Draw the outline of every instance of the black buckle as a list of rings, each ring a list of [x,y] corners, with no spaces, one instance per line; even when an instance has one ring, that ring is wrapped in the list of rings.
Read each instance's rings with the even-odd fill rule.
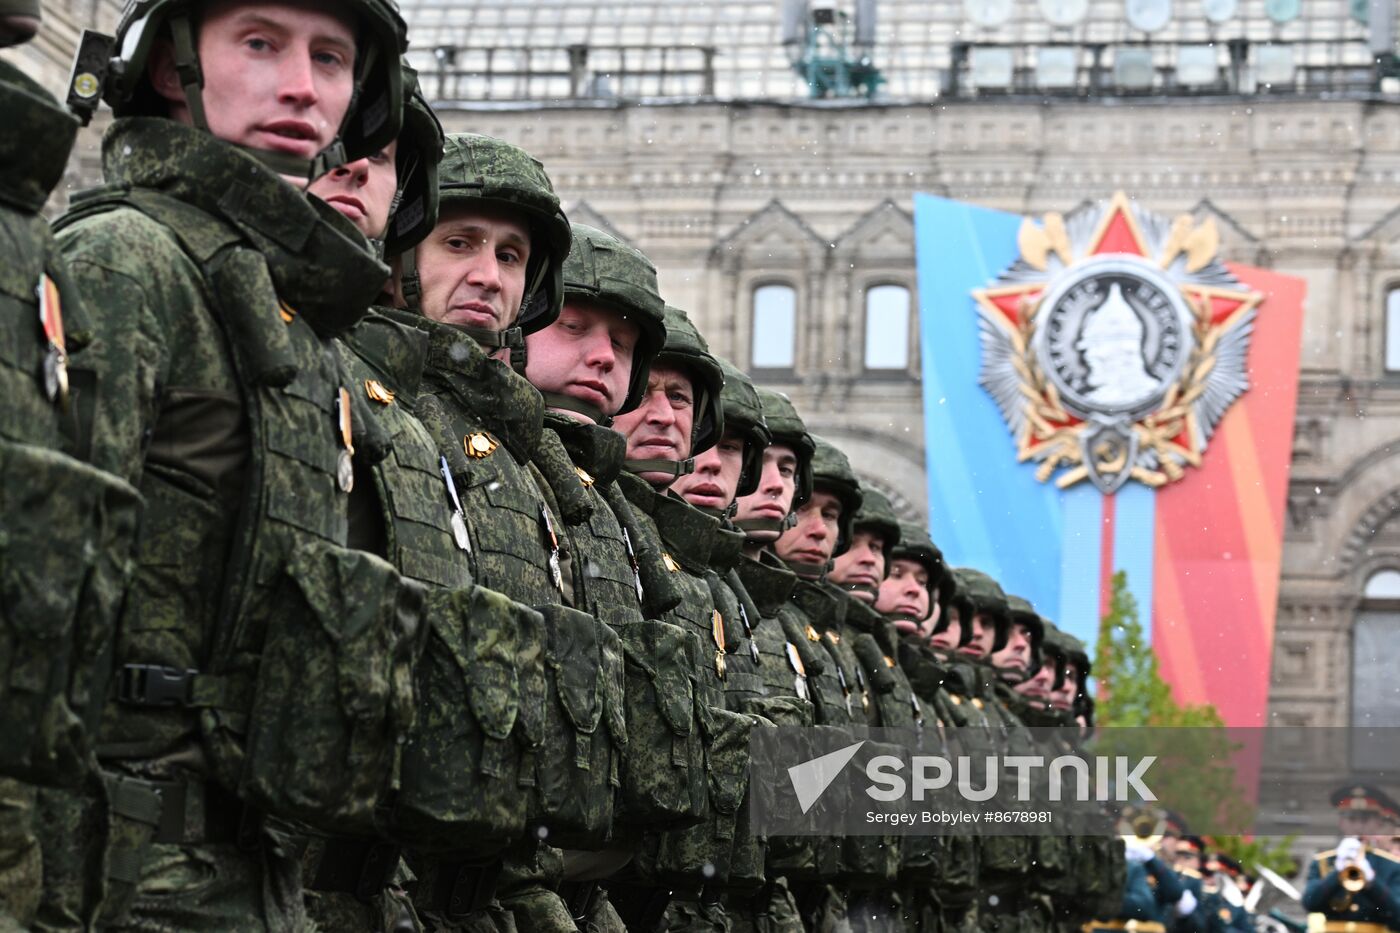
[[[480,866],[444,864],[441,869],[448,876],[442,912],[449,920],[459,920],[472,913],[486,909],[494,898],[501,866],[501,862]]]
[[[191,701],[194,678],[199,672],[193,669],[185,669],[145,664],[127,664],[120,667],[117,690],[119,702],[129,705],[159,707],[188,705]]]

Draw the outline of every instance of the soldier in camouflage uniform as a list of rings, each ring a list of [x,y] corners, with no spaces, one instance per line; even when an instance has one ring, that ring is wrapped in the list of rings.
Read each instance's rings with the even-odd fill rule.
[[[944,612],[942,604],[948,591],[942,554],[922,527],[901,521],[898,543],[888,551],[889,570],[878,591],[875,608],[896,627],[899,637],[898,660],[924,710],[933,711],[947,701],[938,697],[943,688],[943,667],[927,640]],[[950,902],[966,892],[969,877],[976,878],[976,840],[966,836],[943,838],[928,836],[905,836],[901,886],[907,926],[922,933],[935,933],[942,927],[942,901],[945,894]],[[926,727],[943,735],[944,724],[931,715]]]
[[[843,637],[850,641],[870,696],[871,725],[902,730],[917,738],[923,727],[923,710],[898,659],[898,638],[895,626],[875,609],[876,598],[889,568],[887,556],[900,540],[900,524],[887,497],[874,488],[862,488],[862,503],[853,520],[851,545],[835,560],[825,582],[828,589],[840,598]],[[858,928],[896,930],[904,928],[905,909],[895,888],[872,890],[850,904],[852,925]],[[901,872],[903,885],[908,885],[927,870],[912,865]]]
[[[114,928],[299,929],[305,924],[296,825],[339,831],[369,830],[389,791],[412,713],[412,668],[424,643],[423,588],[374,555],[348,548],[347,519],[355,425],[347,378],[330,340],[360,321],[390,273],[361,233],[338,212],[300,191],[311,177],[378,151],[397,137],[401,125],[404,24],[386,1],[358,0],[329,9],[232,2],[204,6],[160,0],[131,0],[118,27],[121,63],[107,78],[79,74],[74,88],[103,93],[118,115],[103,144],[105,187],[75,200],[59,239],[80,288],[95,300],[93,358],[104,380],[95,400],[93,462],[134,481],[148,503],[135,553],[135,575],[116,642],[117,682],[99,735],[98,756],[113,773],[108,918]]]
[[[695,472],[677,479],[670,489],[697,508],[722,519],[723,524],[711,553],[710,572],[722,585],[715,599],[730,601],[738,613],[744,631],[745,649],[730,656],[726,694],[731,709],[754,713],[780,726],[811,727],[815,720],[801,654],[789,657],[780,622],[770,616],[767,621],[741,575],[740,564],[754,564],[742,556],[748,538],[729,521],[736,511],[738,498],[756,494],[765,470],[765,454],[771,439],[759,394],[748,377],[727,361],[720,359],[725,384],[721,393],[725,430],[717,445],[695,457]],[[803,928],[797,907],[782,873],[786,864],[800,852],[810,859],[810,846],[802,839],[770,839],[762,875],[741,878],[733,869],[723,898],[732,930],[756,933],[801,933]],[[790,485],[788,503],[780,503],[784,516],[790,511]],[[760,646],[760,638],[768,643],[766,653]]]
[[[695,822],[705,807],[703,750],[696,725],[693,659],[702,651],[696,635],[661,618],[680,602],[680,592],[662,558],[662,546],[654,528],[637,518],[618,485],[627,441],[609,428],[615,415],[632,410],[641,401],[652,359],[664,341],[663,309],[652,264],[638,251],[597,229],[575,224],[572,248],[564,268],[565,307],[557,323],[528,337],[526,376],[540,389],[547,407],[545,431],[568,455],[557,468],[576,478],[582,495],[570,500],[561,495],[576,602],[618,631],[626,660],[628,749],[623,759],[622,790],[608,847],[601,853],[566,851],[561,893],[579,926],[612,931],[623,925],[609,898],[619,901],[630,922],[665,909],[661,899],[626,882],[636,876],[629,862],[644,831]],[[617,892],[609,892],[608,879],[616,879]]]
[[[682,596],[667,618],[698,638],[703,646],[693,668],[703,708],[702,727],[708,737],[707,759],[712,776],[709,819],[688,830],[648,835],[642,841],[636,864],[638,874],[650,884],[672,887],[663,922],[669,930],[728,930],[728,922],[720,894],[732,875],[762,878],[762,845],[746,828],[742,802],[747,791],[747,742],[755,717],[725,708],[731,654],[748,649],[736,599],[711,570],[713,548],[724,545],[721,521],[665,491],[677,477],[693,470],[694,456],[712,449],[723,435],[723,372],[683,311],[666,308],[666,343],[652,364],[641,405],[616,420],[616,429],[627,438],[627,460],[619,484],[639,519],[652,525],[663,544],[663,557]]]
[[[474,134],[449,135],[439,173],[440,217],[434,229],[415,250],[400,255],[399,298],[408,311],[396,320],[416,324],[427,332],[428,354],[418,411],[440,447],[445,462],[439,472],[447,495],[461,515],[458,549],[466,555],[475,583],[559,617],[590,604],[575,591],[579,568],[571,558],[564,523],[590,511],[593,503],[554,431],[544,429],[545,401],[526,378],[526,340],[553,325],[564,303],[564,267],[572,243],[571,230],[542,166],[525,152],[502,141]],[[416,903],[439,925],[475,924],[494,887],[520,929],[568,931],[575,923],[556,890],[564,875],[563,853],[533,833],[514,847],[504,863],[482,864],[481,858],[414,858]],[[601,819],[613,811],[607,771],[573,802]],[[594,617],[583,644],[616,646],[616,637]],[[560,842],[568,835],[561,826],[545,823],[545,834]],[[606,826],[579,833],[601,843]],[[564,651],[564,630],[551,630],[558,651]]]
[[[35,921],[43,880],[62,878],[55,859],[42,859],[36,821],[36,796],[43,799],[42,809],[81,811],[81,799],[97,792],[98,775],[88,741],[106,689],[106,669],[97,663],[108,643],[125,582],[127,555],[138,512],[138,498],[131,486],[74,459],[88,456],[92,380],[70,378],[68,358],[92,338],[87,319],[41,211],[66,164],[79,125],[44,89],[9,63],[0,61],[0,119],[7,129],[0,150],[0,236],[9,247],[0,274],[0,317],[5,349],[0,365],[6,407],[0,422],[0,453],[7,482],[0,498],[0,525],[5,533],[4,609],[0,616],[0,654],[7,659],[0,680],[0,928],[26,928]],[[39,28],[39,2],[0,2],[0,48],[29,40]],[[60,788],[84,785],[77,793]]]
[[[814,436],[813,495],[798,511],[797,523],[782,534],[773,547],[776,555],[799,580],[793,591],[792,606],[798,613],[805,637],[825,651],[823,660],[833,676],[825,681],[828,688],[815,694],[818,722],[835,726],[877,725],[879,713],[864,664],[856,652],[856,640],[845,626],[847,598],[842,591],[823,583],[834,558],[842,554],[852,539],[852,524],[862,502],[862,491],[844,454],[826,440]],[[899,872],[900,850],[896,837],[853,836],[820,840],[818,856],[823,879],[794,884],[794,892],[809,929],[869,928],[871,923],[891,922],[881,906],[884,892],[891,889]]]

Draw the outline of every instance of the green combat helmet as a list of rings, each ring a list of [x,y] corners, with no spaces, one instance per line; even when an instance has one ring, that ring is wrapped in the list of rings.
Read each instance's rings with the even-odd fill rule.
[[[721,396],[725,430],[744,439],[743,467],[735,499],[757,492],[762,472],[763,452],[772,440],[758,392],[749,377],[724,358],[718,358],[725,384]]]
[[[756,388],[771,438],[770,444],[780,444],[790,447],[796,455],[798,462],[791,512],[783,519],[748,519],[736,522],[737,527],[747,532],[775,531],[780,533],[792,527],[796,521],[796,513],[802,504],[810,500],[813,486],[812,466],[815,455],[815,444],[805,425],[789,398],[785,394],[762,387]]]
[[[1025,672],[1020,675],[1010,672],[1017,678],[1031,677],[1040,665],[1042,647],[1045,635],[1044,622],[1029,601],[1020,596],[1008,594],[1006,598],[1009,618],[1008,639],[1011,625],[1022,624],[1029,630],[1030,640],[1030,651]],[[1002,680],[1011,680],[1003,674]]]
[[[922,623],[932,616],[936,606],[946,606],[947,593],[952,588],[944,582],[946,568],[941,551],[933,542],[927,531],[920,525],[909,522],[900,522],[898,543],[889,549],[888,562],[892,564],[894,560],[901,559],[916,562],[924,568],[928,576],[928,588],[930,596],[928,613],[922,618],[907,620],[917,623]],[[941,624],[946,627],[946,618],[940,617]]]
[[[655,267],[643,253],[600,229],[576,223],[572,225],[572,244],[563,269],[563,289],[565,300],[573,299],[598,304],[619,313],[639,327],[639,340],[634,348],[627,396],[616,415],[636,409],[644,396],[652,360],[665,343],[664,303],[659,294]],[[543,393],[547,406],[581,412],[600,425],[609,426],[613,420],[591,405],[561,394]]]
[[[813,459],[813,490],[823,490],[836,495],[843,505],[837,545],[832,557],[838,556],[846,551],[851,542],[855,516],[863,504],[863,492],[845,453],[823,438],[813,435],[815,446],[815,455]]]
[[[541,163],[520,148],[493,137],[468,133],[448,135],[438,173],[437,193],[440,213],[458,205],[493,207],[524,215],[529,222],[530,250],[521,307],[514,323],[500,332],[483,328],[459,326],[486,350],[508,347],[511,353],[511,363],[518,373],[524,371],[526,356],[524,336],[546,328],[556,320],[563,303],[563,270],[573,236],[550,180]],[[413,256],[404,254],[401,279],[404,300],[409,309],[420,310],[421,282]]]
[[[901,525],[890,500],[885,494],[872,487],[863,487],[862,492],[862,505],[855,515],[852,528],[853,532],[868,531],[877,535],[884,541],[886,560],[886,576],[888,575],[889,565],[888,555],[901,541]]]
[[[679,477],[694,472],[694,456],[716,446],[724,430],[724,412],[722,401],[724,374],[717,359],[709,352],[708,345],[683,310],[667,305],[664,310],[665,340],[662,348],[652,362],[678,366],[690,375],[694,393],[694,420],[692,426],[690,456],[682,461],[650,459],[624,461],[624,468],[633,473],[660,472]]]
[[[960,583],[972,605],[972,615],[983,614],[990,616],[994,621],[996,634],[990,653],[995,653],[1005,647],[1009,633],[1009,620],[1007,599],[1005,593],[996,581],[984,572],[971,568],[959,568]],[[964,619],[964,630],[970,630],[970,619]]]
[[[951,610],[955,609],[959,615],[960,631],[958,643],[953,647],[960,648],[970,643],[972,639],[971,619],[974,613],[975,606],[969,594],[968,585],[963,572],[955,568],[945,568],[945,612],[933,628],[933,634],[938,634],[946,630],[951,624],[952,614]]]
[[[0,32],[0,48],[21,44],[30,40],[36,34],[41,15],[40,0],[0,0],[0,19],[10,19],[5,25],[5,31]]]
[[[86,122],[95,110],[99,93],[118,117],[166,115],[169,105],[150,85],[147,74],[150,54],[157,39],[167,35],[173,41],[175,65],[194,126],[205,131],[210,130],[203,100],[203,74],[199,60],[196,30],[201,0],[126,0],[114,40],[93,32],[83,33],[70,80],[69,102]],[[362,45],[357,50],[352,99],[334,140],[310,161],[285,152],[245,149],[277,174],[314,179],[339,166],[375,154],[398,137],[403,119],[404,93],[400,60],[406,49],[406,26],[392,0],[343,0],[338,6],[357,14]]]
[[[444,154],[444,136],[441,124],[421,92],[416,71],[404,62],[402,71],[405,100],[403,123],[396,152],[398,186],[384,244],[384,258],[394,258],[412,249],[426,237],[436,224],[439,206],[438,185],[438,166]]]

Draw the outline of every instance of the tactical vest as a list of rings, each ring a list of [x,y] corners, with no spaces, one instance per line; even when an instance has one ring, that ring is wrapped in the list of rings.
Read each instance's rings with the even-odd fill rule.
[[[852,639],[852,650],[860,664],[870,691],[873,723],[882,727],[923,729],[922,709],[897,658],[898,651],[893,625],[871,607],[842,591],[841,596],[846,603],[843,629]]]
[[[620,434],[547,415],[552,428],[545,431],[560,438],[592,507],[568,526],[576,583],[575,602],[612,627],[620,639],[625,665],[625,704],[627,736],[615,830],[620,838],[634,837],[643,831],[698,823],[709,811],[702,738],[696,714],[696,674],[691,659],[701,651],[695,635],[674,624],[646,617],[646,608],[660,612],[680,599],[665,569],[646,566],[658,547],[643,547],[646,533],[615,484],[626,445]]]
[[[378,557],[346,548],[346,481],[353,446],[350,389],[332,344],[279,295],[265,253],[249,247],[248,229],[259,231],[271,221],[258,201],[230,199],[223,217],[150,189],[111,188],[82,203],[74,218],[122,207],[134,208],[167,229],[198,269],[238,374],[251,444],[244,497],[226,573],[219,619],[200,670],[178,670],[151,663],[160,656],[161,629],[185,620],[147,616],[164,604],[128,603],[119,648],[118,718],[176,706],[197,710],[205,750],[216,779],[255,807],[330,831],[372,833],[378,807],[395,784],[399,755],[413,718],[412,669],[428,634],[422,619],[425,590]],[[203,503],[176,485],[152,479],[142,482],[148,503],[139,560],[171,579],[198,580],[205,568],[191,565],[207,557],[190,545],[203,517]],[[108,751],[141,755],[138,743]]]
[[[430,344],[418,413],[445,453],[461,504],[471,545],[470,558],[475,582],[544,613],[546,637],[541,682],[526,681],[530,690],[542,690],[548,698],[538,719],[523,708],[520,724],[535,751],[533,790],[529,796],[530,822],[538,823],[553,845],[594,849],[606,841],[621,780],[619,757],[627,740],[624,719],[622,647],[615,633],[591,616],[564,607],[573,583],[565,577],[565,563],[573,564],[564,523],[554,509],[530,460],[540,440],[543,403],[537,391],[503,364],[485,356],[470,337],[456,329],[419,318],[414,323],[428,331]]]
[[[526,605],[537,606],[562,603],[565,589],[560,550],[563,523],[552,511],[529,465],[531,451],[538,440],[544,403],[537,392],[506,366],[485,356],[470,337],[448,326],[422,321],[430,336],[429,358],[422,391],[438,400],[438,406],[422,405],[420,415],[452,464],[471,539],[471,567],[475,583],[498,591]]]
[[[737,813],[747,791],[748,743],[753,721],[748,715],[728,711],[724,705],[724,683],[731,647],[729,624],[717,610],[705,574],[710,539],[718,523],[681,500],[661,496],[637,476],[622,474],[617,481],[640,521],[648,522],[667,548],[665,564],[683,597],[668,618],[694,637],[690,645],[700,645],[700,655],[691,659],[697,686],[697,706],[709,778],[710,818],[693,828],[646,836],[636,859],[637,870],[645,879],[662,883],[689,884],[726,881],[733,863]],[[744,863],[760,862],[762,857],[743,856]]]
[[[0,492],[0,744],[0,774],[38,783],[75,784],[85,776],[86,730],[95,731],[109,684],[106,659],[131,567],[131,553],[141,502],[136,490],[118,478],[78,461],[68,454],[84,452],[80,429],[72,428],[93,389],[65,364],[85,319],[45,221],[38,213],[48,179],[10,177],[0,180],[0,239],[13,247],[0,267],[0,390],[6,402],[0,410],[0,456],[6,480]],[[31,155],[64,162],[73,135],[60,132],[66,114],[7,80],[0,83],[0,100],[13,134],[29,123],[48,125],[55,132],[23,140]],[[23,212],[12,207],[5,190],[17,185],[33,189]],[[3,145],[21,144],[18,134]],[[8,157],[5,164],[23,174]],[[42,170],[55,171],[52,160]],[[60,379],[81,385],[62,386]]]
[[[525,829],[535,750],[525,735],[522,721],[543,721],[544,693],[529,691],[528,684],[542,684],[546,636],[543,618],[536,612],[472,585],[467,558],[469,546],[444,468],[444,455],[413,411],[427,343],[426,334],[373,313],[340,341],[342,361],[357,397],[368,411],[365,428],[378,427],[385,444],[369,472],[374,502],[383,514],[386,552],[402,573],[431,587],[425,615],[432,630],[417,676],[417,720],[403,757],[401,784],[388,829],[390,835],[420,851],[454,855],[466,850],[474,857],[505,847]],[[356,448],[366,448],[375,443],[367,436]]]
[[[844,625],[846,601],[841,593],[821,583],[800,579],[791,599],[806,619],[806,635],[823,649],[837,689],[829,689],[831,678],[825,678],[827,686],[817,692],[819,721],[845,726],[876,726],[878,722],[872,689],[862,664],[855,652],[854,638]],[[819,860],[828,864],[836,857],[839,883],[849,889],[883,888],[897,878],[901,856],[900,841],[896,836],[848,836],[821,840],[829,851],[819,853]]]

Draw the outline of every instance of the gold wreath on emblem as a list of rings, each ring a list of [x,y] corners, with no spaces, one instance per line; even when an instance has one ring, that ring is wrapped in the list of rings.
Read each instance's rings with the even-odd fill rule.
[[[595,478],[589,473],[581,467],[576,466],[575,471],[582,484],[585,488],[592,487],[595,483]]]
[[[1017,237],[1022,255],[1010,274],[973,293],[982,317],[983,364],[981,382],[1001,410],[1015,440],[1018,462],[1036,461],[1036,480],[1066,488],[1089,478],[1109,493],[1129,477],[1155,489],[1183,478],[1186,466],[1199,467],[1208,442],[1225,410],[1248,388],[1247,353],[1257,307],[1264,297],[1241,284],[1216,260],[1220,236],[1212,217],[1199,223],[1190,215],[1182,215],[1151,237],[1144,235],[1138,212],[1123,192],[1118,192],[1103,209],[1093,232],[1073,240],[1070,229],[1084,230],[1084,224],[1067,224],[1065,216],[1050,212],[1038,223],[1026,218]],[[1060,276],[1073,274],[1076,264],[1094,255],[1114,215],[1121,216],[1141,249],[1137,257],[1161,271],[1177,264],[1181,293],[1192,313],[1192,349],[1179,378],[1167,390],[1155,410],[1123,425],[1122,431],[1094,431],[1095,425],[1067,411],[1056,386],[1042,369],[1034,344],[1043,299]],[[1233,309],[1223,319],[1213,310],[1216,300]],[[1015,299],[1015,320],[997,303]]]

